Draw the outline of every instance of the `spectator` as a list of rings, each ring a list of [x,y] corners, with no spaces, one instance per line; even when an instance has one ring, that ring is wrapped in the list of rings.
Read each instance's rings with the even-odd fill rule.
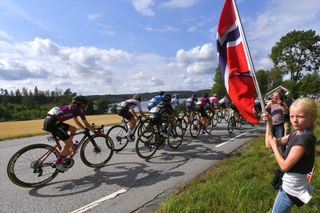
[[[270,100],[266,106],[266,111],[267,109],[270,114],[272,119],[272,133],[276,138],[280,138],[284,136],[284,130],[285,114],[288,113],[288,109],[285,103],[281,92],[277,91],[273,93],[273,95],[271,101]],[[281,145],[281,149],[283,153],[284,152],[286,147]]]
[[[308,98],[299,98],[293,102],[290,108],[290,121],[295,131],[281,138],[277,138],[270,134],[270,127],[267,126],[265,135],[266,145],[269,145],[273,151],[274,155],[279,167],[278,180],[279,190],[273,206],[272,212],[290,212],[293,204],[300,206],[308,203],[311,198],[312,189],[308,179],[308,174],[313,170],[315,159],[315,148],[317,140],[313,133],[316,124],[317,114],[317,108],[315,102]],[[283,156],[279,151],[277,146],[288,145]],[[271,117],[267,115],[268,116],[263,116],[263,120],[269,120],[271,123]]]

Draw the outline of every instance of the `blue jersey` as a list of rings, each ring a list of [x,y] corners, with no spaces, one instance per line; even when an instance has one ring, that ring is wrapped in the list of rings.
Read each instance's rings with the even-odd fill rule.
[[[162,101],[163,97],[164,96],[158,95],[156,96],[149,101],[148,104],[147,108],[150,110],[152,108],[156,106]]]

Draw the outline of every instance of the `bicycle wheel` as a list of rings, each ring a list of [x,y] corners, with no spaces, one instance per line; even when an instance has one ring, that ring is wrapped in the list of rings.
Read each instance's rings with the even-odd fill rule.
[[[106,135],[108,137],[110,137],[114,144],[114,151],[118,151],[116,152],[123,150],[127,145],[129,141],[128,142],[127,134],[127,130],[124,126],[120,125],[116,125],[112,127],[108,130],[108,131]]]
[[[199,133],[200,135],[200,124],[198,119],[196,115],[195,118],[191,121],[189,130],[190,130],[191,137],[195,138],[198,137]]]
[[[224,117],[225,121],[228,121],[230,117],[230,114],[228,110],[226,109],[224,113]]]
[[[183,140],[184,131],[182,127],[179,125],[172,125],[169,131],[168,139],[168,143],[171,148],[178,148],[181,144]]]
[[[179,120],[179,124],[184,132],[185,132],[189,124],[189,119],[187,115],[183,115]]]
[[[103,166],[108,162],[109,162],[113,155],[114,150],[114,146],[111,138],[103,135],[96,135],[91,137],[93,138],[93,139],[96,145],[96,147],[88,137],[83,143],[80,152],[80,157],[83,163],[89,167],[93,167],[94,168]]]
[[[209,118],[208,117],[206,123],[206,127],[205,131],[209,134],[211,134],[212,130],[213,132],[214,127],[213,123],[213,119]]]
[[[217,126],[218,122],[218,118],[217,114],[214,114],[212,118],[212,124],[214,127]]]
[[[236,125],[235,118],[232,116],[231,116],[228,122],[228,131],[230,135],[236,127]]]
[[[151,129],[147,129],[139,135],[137,140],[136,143],[136,150],[137,154],[140,158],[147,159],[153,156],[157,150],[158,149],[157,142],[157,138],[159,138],[159,136],[157,137],[155,133]]]
[[[221,123],[223,115],[222,111],[220,109],[217,113],[217,122],[220,123]]]
[[[151,125],[149,120],[147,119],[145,120],[141,120],[137,130],[137,134],[138,136],[144,131],[148,128],[151,126],[149,125]]]
[[[15,184],[22,187],[27,187],[27,188],[43,186],[52,180],[58,175],[59,171],[52,167],[56,160],[58,156],[58,152],[53,146],[45,144],[34,144],[25,147],[16,152],[11,158],[7,166],[7,174],[10,180]]]
[[[240,120],[236,122],[236,129],[241,130],[242,126],[242,122],[241,118],[238,119]]]

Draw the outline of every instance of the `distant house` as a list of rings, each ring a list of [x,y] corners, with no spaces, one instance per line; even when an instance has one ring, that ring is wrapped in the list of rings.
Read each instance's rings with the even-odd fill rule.
[[[270,91],[266,94],[264,98],[267,100],[272,97],[272,94],[276,91],[284,91],[284,94],[287,95],[289,94],[289,90],[282,86],[279,86],[275,88]]]

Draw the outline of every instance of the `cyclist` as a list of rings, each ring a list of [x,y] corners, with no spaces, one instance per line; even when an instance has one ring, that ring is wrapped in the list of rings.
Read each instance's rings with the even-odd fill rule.
[[[234,112],[234,117],[236,122],[240,122],[240,113],[236,106],[235,106],[233,102],[231,102],[230,107]]]
[[[189,118],[194,116],[195,107],[196,103],[198,100],[196,95],[194,94],[186,100],[186,110],[188,114],[188,116]]]
[[[174,94],[171,99],[171,102],[172,106],[176,112],[177,112],[180,105],[180,102],[178,97],[177,94]]]
[[[154,97],[149,101],[147,106],[148,110],[150,110],[162,101],[164,94],[164,92],[162,91],[160,91],[159,94]]]
[[[169,123],[175,116],[174,117],[175,112],[172,106],[171,101],[171,95],[169,94],[165,94],[161,102],[155,107],[150,110],[150,116],[151,122],[162,126],[162,124],[164,124],[164,128],[162,130],[162,134],[166,137],[167,132],[167,128],[169,124]]]
[[[126,137],[127,135],[127,137],[129,141],[133,141],[133,133],[136,126],[136,118],[139,118],[134,110],[135,107],[139,108],[138,109],[141,117],[147,118],[146,117],[141,107],[141,99],[142,99],[140,95],[134,95],[132,99],[129,99],[122,102],[118,104],[117,111],[118,115],[122,116],[123,117],[128,120],[129,120],[129,127]]]
[[[72,152],[73,142],[73,135],[76,131],[76,127],[63,122],[72,118],[77,125],[77,126],[83,129],[87,129],[93,132],[95,132],[94,128],[92,127],[86,119],[84,112],[88,105],[88,98],[84,96],[75,96],[72,100],[71,104],[67,104],[55,107],[48,111],[47,115],[45,118],[43,126],[43,130],[50,132],[55,136],[64,141],[65,145],[60,153],[55,163],[55,167],[62,172],[66,171],[68,168],[64,167],[63,163],[65,158]],[[78,116],[80,117],[82,122],[78,121]]]
[[[225,95],[223,98],[218,101],[218,102],[220,106],[223,110],[224,112],[227,107],[228,107],[229,103],[228,97]]]
[[[206,122],[206,120],[208,116],[206,112],[207,109],[211,109],[212,110],[211,108],[210,101],[208,97],[208,93],[203,93],[202,95],[196,104],[198,106],[196,107],[201,116],[200,123],[200,124],[202,127],[203,128]]]
[[[211,106],[213,109],[218,108],[219,104],[219,99],[218,99],[216,94],[212,94],[214,95],[209,98],[211,105]]]

